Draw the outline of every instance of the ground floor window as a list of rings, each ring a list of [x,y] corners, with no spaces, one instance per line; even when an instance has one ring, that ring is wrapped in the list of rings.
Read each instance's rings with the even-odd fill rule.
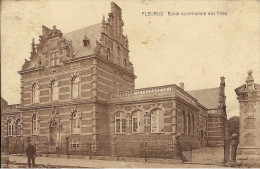
[[[164,132],[164,115],[161,109],[155,109],[151,111],[151,132],[154,133],[159,133]]]
[[[133,112],[132,115],[132,132],[135,133],[139,133],[144,132],[144,113],[142,111],[138,110],[137,110]]]
[[[71,148],[79,148],[79,140],[77,139],[72,139],[71,142]]]
[[[123,112],[117,112],[115,115],[115,133],[125,133],[126,131],[126,120],[124,116]]]

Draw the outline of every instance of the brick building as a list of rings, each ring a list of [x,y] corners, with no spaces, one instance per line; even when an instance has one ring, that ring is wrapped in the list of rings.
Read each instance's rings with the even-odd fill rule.
[[[116,135],[119,143],[127,140],[160,139],[170,139],[172,134],[182,133],[182,143],[190,144],[195,147],[206,146],[208,142],[212,145],[221,145],[224,138],[226,118],[225,107],[224,78],[221,78],[220,87],[214,89],[200,90],[198,96],[196,91],[185,92],[184,86],[171,85],[139,89],[135,89],[135,77],[133,67],[129,57],[128,38],[123,33],[122,9],[112,1],[111,8],[107,21],[104,16],[101,23],[64,34],[53,25],[52,29],[42,26],[42,33],[39,37],[39,44],[35,44],[33,39],[30,60],[26,60],[19,74],[21,75],[21,105],[20,109],[22,116],[22,140],[30,135],[39,150],[44,149],[46,145],[51,149],[59,148],[63,149],[63,144],[67,139],[70,145],[69,149],[85,149],[84,143],[91,139],[96,146],[97,150],[105,145],[110,148],[112,136]],[[208,98],[204,101],[199,97],[206,93]]]

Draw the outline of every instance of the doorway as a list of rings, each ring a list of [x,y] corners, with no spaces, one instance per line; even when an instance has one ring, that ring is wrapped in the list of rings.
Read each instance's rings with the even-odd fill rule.
[[[61,134],[59,129],[57,121],[53,121],[52,123],[51,121],[50,130],[49,136],[50,142],[50,146],[60,147]]]

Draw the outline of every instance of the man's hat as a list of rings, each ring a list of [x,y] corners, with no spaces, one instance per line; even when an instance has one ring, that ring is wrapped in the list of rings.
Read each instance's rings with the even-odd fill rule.
[[[26,138],[28,139],[26,139],[28,142],[31,141],[30,135],[29,137]]]

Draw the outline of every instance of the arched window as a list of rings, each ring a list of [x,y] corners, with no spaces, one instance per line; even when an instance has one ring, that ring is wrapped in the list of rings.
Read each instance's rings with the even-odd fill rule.
[[[79,93],[80,95],[80,80],[78,76],[77,76],[73,78],[72,81],[72,98],[75,99],[79,98],[80,97]]]
[[[151,111],[151,132],[153,133],[157,133],[164,132],[164,116],[162,110],[158,109],[155,109]]]
[[[74,134],[79,134],[81,131],[81,124],[80,120],[81,116],[80,118],[80,113],[78,111],[74,111],[72,114],[71,123],[71,132]]]
[[[21,127],[21,121],[19,118],[16,122],[16,134],[17,136],[21,136],[22,135],[21,130],[22,130]]]
[[[33,114],[32,121],[32,134],[35,135],[39,134],[39,120],[37,114],[35,114],[34,116]]]
[[[124,116],[123,112],[117,112],[115,115],[115,133],[125,133],[126,131],[126,120]]]
[[[8,136],[13,136],[14,134],[14,126],[12,120],[11,119],[7,121],[8,132]]]
[[[53,80],[51,83],[51,97],[52,101],[57,101],[59,98],[59,92],[58,81],[57,80]]]
[[[35,103],[39,103],[40,92],[39,85],[40,84],[36,83],[32,86],[32,102]]]
[[[144,132],[144,115],[142,111],[138,110],[137,110],[133,112],[132,115],[132,132],[135,133],[139,133]]]

